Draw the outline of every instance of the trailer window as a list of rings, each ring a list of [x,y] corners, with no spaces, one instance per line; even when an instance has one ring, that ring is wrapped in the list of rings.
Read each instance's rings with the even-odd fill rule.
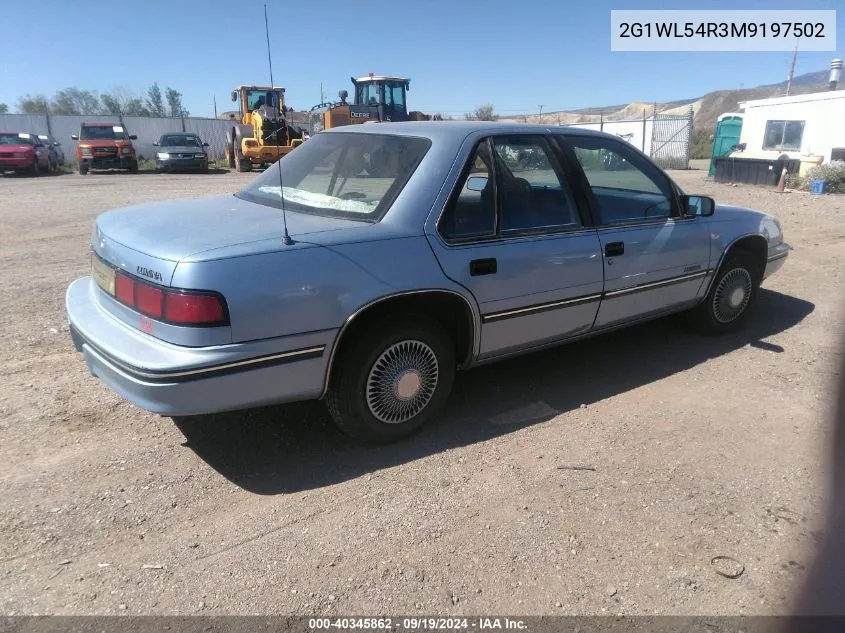
[[[800,150],[805,121],[793,120],[768,120],[766,126],[763,147],[764,150]]]

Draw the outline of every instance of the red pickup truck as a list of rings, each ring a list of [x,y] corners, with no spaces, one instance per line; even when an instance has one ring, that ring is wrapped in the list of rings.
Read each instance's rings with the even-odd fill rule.
[[[138,163],[134,146],[131,141],[138,138],[134,135],[128,135],[126,131],[122,126],[111,123],[90,123],[86,122],[81,125],[80,133],[72,135],[73,140],[78,140],[76,152],[80,175],[87,174],[90,169],[124,169],[134,172],[138,170]]]

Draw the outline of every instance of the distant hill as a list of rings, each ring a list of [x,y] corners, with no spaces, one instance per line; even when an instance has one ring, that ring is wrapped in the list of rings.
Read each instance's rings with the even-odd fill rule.
[[[634,102],[627,104],[598,107],[581,108],[576,110],[544,113],[541,119],[545,122],[559,122],[566,124],[599,121],[602,116],[607,120],[619,120],[642,117],[644,110],[649,116],[653,111],[671,113],[682,113],[691,105],[694,113],[694,128],[698,130],[712,130],[719,115],[728,112],[738,112],[740,102],[783,95],[785,91],[786,81],[745,89],[721,90],[710,92],[700,97],[660,103]],[[791,94],[801,94],[822,91],[827,88],[828,70],[823,70],[803,74],[793,78]],[[539,122],[540,118],[536,113],[509,117],[504,120]]]

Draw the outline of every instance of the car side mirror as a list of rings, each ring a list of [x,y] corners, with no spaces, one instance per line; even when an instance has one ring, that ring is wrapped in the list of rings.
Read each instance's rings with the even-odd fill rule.
[[[209,145],[209,143],[205,142],[203,143],[202,144],[203,147],[208,147]]]
[[[682,205],[685,215],[706,217],[713,216],[715,209],[715,202],[713,198],[706,196],[694,195],[696,196],[688,196],[682,196]]]
[[[72,134],[71,137],[71,139],[76,140],[80,139],[78,138],[80,137],[76,134]]]
[[[477,192],[482,192],[487,185],[488,179],[486,176],[471,176],[467,181],[466,188],[470,191]]]
[[[157,142],[153,142],[152,145],[155,146],[159,146],[159,142],[155,141]]]
[[[238,99],[238,95],[237,91],[232,91],[231,94],[231,101],[236,102]]]
[[[137,135],[129,135],[129,139],[132,140],[137,140]]]

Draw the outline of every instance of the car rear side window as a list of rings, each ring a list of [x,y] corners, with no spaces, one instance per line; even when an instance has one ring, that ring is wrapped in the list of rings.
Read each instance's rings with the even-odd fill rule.
[[[492,161],[488,142],[484,141],[477,146],[464,170],[459,186],[440,221],[439,229],[444,238],[451,241],[464,241],[494,237],[496,229],[495,182],[491,167]]]
[[[545,229],[576,228],[582,225],[569,188],[554,165],[554,158],[544,139],[538,136],[521,137],[494,137],[493,143],[497,161],[497,179],[500,207],[500,229],[503,235],[512,232],[537,232]]]
[[[557,165],[554,154],[543,136],[537,135],[499,136],[486,139],[477,146],[439,223],[439,231],[447,241],[474,241],[488,238],[547,233],[582,227],[581,220],[571,192]]]
[[[667,180],[658,169],[624,142],[597,136],[578,135],[566,137],[582,169],[598,205],[602,224],[613,224],[657,220],[669,217],[672,211],[672,194]]]

